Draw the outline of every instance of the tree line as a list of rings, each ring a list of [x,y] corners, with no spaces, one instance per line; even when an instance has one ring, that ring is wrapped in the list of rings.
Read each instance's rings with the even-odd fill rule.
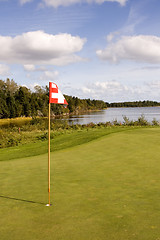
[[[44,117],[48,116],[49,86],[42,87],[38,85],[34,87],[34,91],[32,91],[28,88],[24,86],[20,86],[12,79],[7,79],[5,81],[0,79],[0,119],[4,118],[27,117],[33,117],[40,116]],[[64,95],[68,103],[68,107],[66,109],[63,105],[57,104],[51,104],[51,114],[56,116],[59,115],[77,114],[88,111],[93,110],[98,110],[106,108],[115,107],[143,107],[160,106],[160,103],[153,101],[147,101],[123,102],[111,103],[105,102],[101,100],[81,99],[77,97],[72,96]]]
[[[160,106],[160,103],[155,101],[151,101],[147,100],[148,101],[141,101],[127,102],[107,103],[106,104],[107,107],[149,107]]]
[[[24,86],[20,86],[13,80],[7,79],[4,81],[0,79],[0,118],[12,118],[25,116],[26,117],[30,117],[42,116],[44,117],[48,115],[49,89],[49,86],[42,87],[38,85],[34,87],[34,91],[32,91],[28,88]],[[105,102],[100,100],[82,99],[75,97],[64,95],[68,103],[68,107],[65,109],[63,105],[57,104],[51,104],[51,115],[65,115],[73,113],[77,114],[81,112],[92,110],[102,109],[106,108]]]

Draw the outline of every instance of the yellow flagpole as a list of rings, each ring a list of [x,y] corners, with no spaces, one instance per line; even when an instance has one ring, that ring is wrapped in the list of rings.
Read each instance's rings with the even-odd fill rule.
[[[50,102],[49,104],[49,114],[48,119],[49,117],[48,131],[48,204],[50,207]]]

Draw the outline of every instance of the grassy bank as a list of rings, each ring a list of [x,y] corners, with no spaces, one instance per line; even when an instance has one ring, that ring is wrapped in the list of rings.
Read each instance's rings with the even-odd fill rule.
[[[118,132],[131,130],[133,128],[129,127],[102,127],[100,128],[92,128],[82,129],[58,130],[53,132],[52,130],[51,135],[51,152],[68,148],[83,144],[91,141],[106,135],[112,134]],[[32,138],[30,143],[28,143],[21,145],[13,147],[0,149],[0,161],[2,161],[21,158],[25,157],[29,157],[39,155],[46,153],[47,153],[48,149],[47,133],[39,133],[39,137],[36,132],[33,132],[28,135],[32,137]],[[35,143],[34,141],[35,138]]]
[[[160,197],[159,193],[160,185],[160,164],[159,157],[160,147],[159,143],[160,139],[160,128],[139,128],[107,135],[103,137],[87,143],[51,153],[51,200],[53,205],[50,207],[46,207],[47,199],[47,154],[26,158],[0,162],[0,180],[1,184],[0,193],[0,240],[29,240],[27,239],[38,240],[44,239],[65,240],[72,239],[83,240],[158,240],[160,236],[160,230],[159,226],[160,218]],[[87,137],[87,133],[82,138]]]
[[[47,118],[37,118],[33,119],[29,118],[19,118],[17,119],[0,119],[0,148],[5,148],[27,144],[31,144],[41,142],[39,141],[44,141],[48,139],[48,122]],[[67,121],[60,121],[62,120],[57,121],[52,119],[51,124],[51,139],[64,134],[68,134],[79,131],[88,131],[91,129],[102,129],[106,131],[112,127],[113,129],[118,126],[125,127],[132,127],[155,126],[159,126],[159,122],[153,119],[152,123],[147,122],[144,116],[140,116],[137,121],[131,121],[125,116],[123,123],[119,122],[115,119],[113,122],[99,123],[98,124],[90,123],[85,125],[81,125],[75,124],[69,125]],[[107,128],[107,130],[104,129]]]

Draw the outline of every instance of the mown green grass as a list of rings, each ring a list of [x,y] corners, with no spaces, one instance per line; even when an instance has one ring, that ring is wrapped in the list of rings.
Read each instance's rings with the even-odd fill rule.
[[[48,240],[52,239],[59,240],[160,240],[160,230],[159,226],[160,220],[160,162],[159,158],[160,146],[160,128],[140,128],[129,131],[117,132],[84,144],[51,153],[51,201],[53,205],[50,208],[45,206],[48,200],[47,187],[47,154],[31,157],[0,162],[0,181],[1,185],[0,190],[0,240],[26,240],[30,239],[35,240],[39,240],[43,239]]]

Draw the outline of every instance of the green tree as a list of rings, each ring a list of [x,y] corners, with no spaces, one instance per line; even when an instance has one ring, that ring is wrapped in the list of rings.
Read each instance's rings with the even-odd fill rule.
[[[31,115],[31,108],[30,104],[31,100],[31,93],[29,89],[25,87],[23,87],[21,86],[16,93],[15,98],[16,96],[16,102],[17,100],[18,104],[22,106],[22,110],[21,114],[22,116],[26,116],[27,117]]]

